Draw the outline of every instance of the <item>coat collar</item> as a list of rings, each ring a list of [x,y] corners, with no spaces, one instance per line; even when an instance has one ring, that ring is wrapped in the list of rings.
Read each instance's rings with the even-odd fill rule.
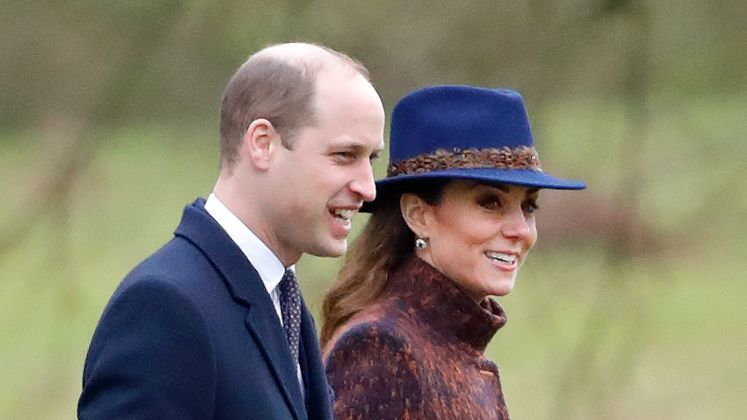
[[[292,409],[296,418],[307,418],[299,383],[297,379],[295,364],[292,360],[285,335],[270,298],[257,272],[241,251],[220,226],[204,209],[205,199],[198,199],[184,208],[182,220],[175,232],[175,236],[184,238],[201,251],[212,263],[222,277],[234,301],[238,304],[247,307],[248,312],[246,324],[268,362],[287,402]]]
[[[393,300],[396,306],[408,316],[415,317],[431,327],[438,334],[442,336],[453,337],[482,353],[492,337],[507,321],[504,311],[493,299],[487,298],[478,305],[450,279],[420,258],[412,256],[401,265],[390,277],[384,292],[383,298],[389,301]]]

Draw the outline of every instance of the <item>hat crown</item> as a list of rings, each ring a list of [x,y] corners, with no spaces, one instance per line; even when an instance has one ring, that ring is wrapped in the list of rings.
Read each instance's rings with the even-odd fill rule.
[[[451,85],[422,88],[404,97],[398,102],[393,111],[390,140],[390,161],[393,163],[420,155],[431,154],[438,150],[503,148],[532,147],[534,143],[529,121],[522,97],[519,93],[509,89],[491,89],[468,86]]]
[[[524,101],[518,92],[508,89],[492,89],[462,85],[443,85],[421,88],[403,97],[394,107],[391,121],[389,164],[386,177],[376,181],[377,197],[374,202],[365,202],[360,211],[369,212],[393,194],[416,190],[422,181],[439,179],[455,179],[538,188],[577,190],[587,187],[583,182],[555,177],[541,170]]]

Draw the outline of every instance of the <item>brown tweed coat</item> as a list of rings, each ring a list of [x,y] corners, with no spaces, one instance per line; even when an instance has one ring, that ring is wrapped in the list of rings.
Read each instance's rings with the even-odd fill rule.
[[[491,299],[484,300],[481,305],[476,304],[450,280],[418,257],[412,257],[390,276],[387,286],[377,303],[357,314],[336,333],[325,361],[329,383],[335,394],[334,413],[337,419],[509,419],[502,392],[497,365],[484,357],[484,349],[497,330],[505,324],[506,317],[499,305]]]

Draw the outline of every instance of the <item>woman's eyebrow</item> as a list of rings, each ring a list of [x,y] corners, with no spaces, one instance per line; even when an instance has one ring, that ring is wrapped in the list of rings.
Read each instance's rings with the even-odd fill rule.
[[[482,182],[476,181],[473,187],[473,188],[484,187],[485,187],[493,189],[497,189],[503,192],[508,192],[509,189],[506,185],[502,184],[495,184],[484,182]]]
[[[531,188],[527,190],[525,196],[527,196],[527,197],[534,194],[538,193],[541,190],[538,188]]]

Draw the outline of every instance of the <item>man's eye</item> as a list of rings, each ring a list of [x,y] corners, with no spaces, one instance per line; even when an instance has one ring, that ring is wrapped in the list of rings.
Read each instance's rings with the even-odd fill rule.
[[[355,157],[353,153],[345,151],[340,151],[342,152],[334,152],[333,155],[336,158],[340,160],[351,160]]]

